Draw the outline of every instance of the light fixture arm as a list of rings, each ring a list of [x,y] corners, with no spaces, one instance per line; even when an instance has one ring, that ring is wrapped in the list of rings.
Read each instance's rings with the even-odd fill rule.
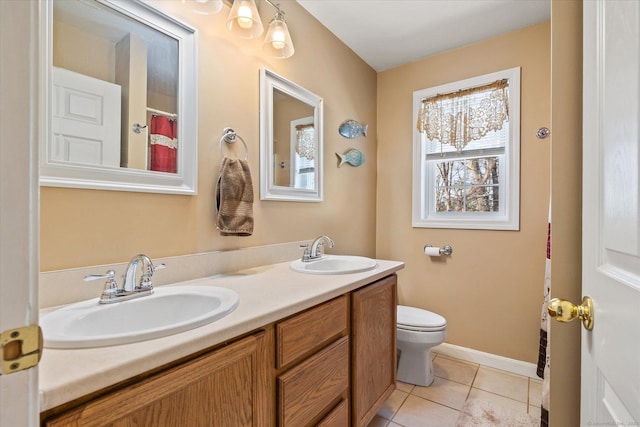
[[[284,17],[285,13],[281,8],[279,3],[275,4],[270,0],[265,0],[266,2],[276,9],[276,14],[272,20],[277,20],[284,21]]]
[[[273,7],[279,12],[281,11],[279,2],[278,4],[273,3],[271,0],[264,0],[268,3]]]

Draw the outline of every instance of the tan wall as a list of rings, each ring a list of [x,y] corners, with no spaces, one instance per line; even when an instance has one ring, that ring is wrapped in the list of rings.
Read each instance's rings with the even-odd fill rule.
[[[102,80],[115,83],[115,67],[116,61],[114,44],[106,39],[97,36],[93,36],[72,26],[53,20],[53,56],[52,61],[54,66],[66,69]],[[79,55],[75,52],[83,52],[83,55]]]
[[[226,30],[225,23],[229,8],[214,16],[198,15],[187,10],[188,3],[155,1],[163,10],[198,29],[198,139],[199,195],[185,196],[53,188],[41,188],[41,271],[126,261],[139,252],[158,257],[254,246],[307,239],[326,233],[336,241],[334,252],[375,256],[376,164],[376,73],[295,2],[286,0],[283,4],[296,51],[292,58],[284,60],[271,59],[261,53],[261,40],[244,40],[236,38]],[[325,201],[321,203],[263,202],[259,200],[259,67],[265,67],[299,84],[324,98],[325,164]],[[247,142],[256,195],[254,207],[255,231],[252,237],[221,237],[215,227],[214,188],[221,160],[219,141],[223,127],[232,126]],[[371,126],[367,139],[346,140],[338,135],[338,125],[347,118],[355,118]],[[356,147],[365,153],[368,161],[360,167],[337,167],[335,152],[343,152],[350,147]],[[261,1],[260,10],[265,28],[273,14],[273,8]]]
[[[399,276],[399,302],[437,312],[447,318],[448,343],[533,363],[537,358],[544,272],[549,191],[550,141],[535,138],[537,128],[550,125],[550,23],[546,22],[441,54],[380,73],[378,79],[378,178],[377,257],[405,260],[406,266]],[[416,121],[412,116],[412,96],[414,91],[517,66],[521,66],[521,176],[520,231],[497,231],[411,228],[412,155],[412,131]],[[425,244],[440,246],[448,244],[453,247],[453,256],[430,259],[422,253]]]

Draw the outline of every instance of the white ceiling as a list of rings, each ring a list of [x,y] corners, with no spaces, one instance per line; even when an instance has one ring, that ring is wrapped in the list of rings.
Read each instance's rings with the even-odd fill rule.
[[[302,6],[373,68],[377,71],[382,71],[441,52],[550,19],[550,0],[296,0]]]

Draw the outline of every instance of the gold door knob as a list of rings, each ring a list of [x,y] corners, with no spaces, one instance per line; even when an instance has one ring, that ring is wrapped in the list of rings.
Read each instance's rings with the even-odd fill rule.
[[[569,322],[577,318],[581,319],[586,330],[592,330],[594,321],[593,316],[593,306],[592,299],[586,295],[583,299],[582,304],[577,306],[569,301],[555,298],[550,301],[547,306],[549,314],[557,320],[561,322]]]

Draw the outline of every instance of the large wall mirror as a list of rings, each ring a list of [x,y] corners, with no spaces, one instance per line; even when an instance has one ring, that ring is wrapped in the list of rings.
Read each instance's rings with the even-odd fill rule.
[[[302,87],[270,71],[263,68],[260,75],[260,85],[261,89],[260,132],[261,177],[260,190],[261,200],[276,200],[318,202],[323,200],[322,170],[323,166],[323,99]]]
[[[45,3],[43,49],[46,53],[41,71],[43,121],[41,143],[40,183],[47,186],[184,194],[197,194],[197,152],[196,49],[195,30],[156,10],[145,3],[133,0],[52,0]]]

